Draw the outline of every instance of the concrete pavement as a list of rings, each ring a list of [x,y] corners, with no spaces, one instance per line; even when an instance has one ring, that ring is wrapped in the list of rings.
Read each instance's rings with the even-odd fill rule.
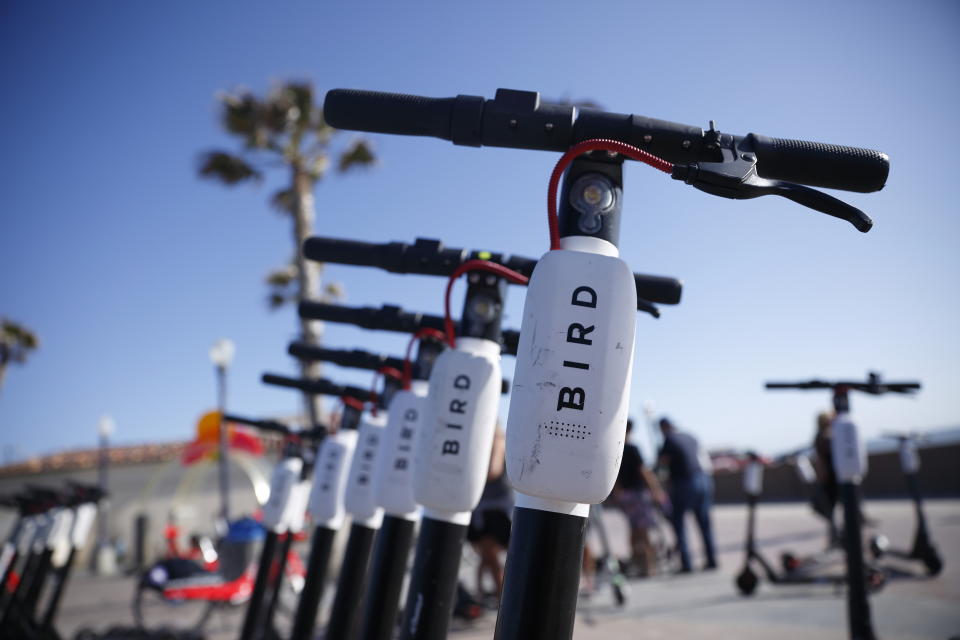
[[[576,640],[594,640],[727,638],[793,640],[817,638],[842,640],[847,637],[844,592],[829,586],[804,585],[775,587],[764,582],[753,597],[743,598],[735,590],[732,579],[741,568],[745,512],[743,505],[717,506],[713,516],[722,567],[718,571],[631,581],[627,606],[618,609],[613,603],[609,587],[579,602],[575,636]],[[947,565],[940,576],[894,579],[870,599],[879,638],[946,640],[960,634],[960,500],[940,500],[927,502],[928,524]],[[130,604],[134,583],[133,578],[96,578],[79,572],[68,591],[58,625],[66,638],[85,625],[101,629],[113,624],[131,624]],[[822,549],[825,529],[804,504],[760,505],[758,531],[761,548],[775,563],[784,548],[801,554]],[[913,530],[912,505],[906,501],[868,502],[866,512],[895,546],[908,546]],[[492,639],[496,616],[493,610],[471,625],[455,625],[450,637],[454,640]],[[208,638],[235,639],[243,614],[239,610],[227,616],[215,616],[208,630]],[[465,551],[462,574],[468,586],[473,585],[472,552]],[[610,535],[618,538],[625,532],[613,520]]]

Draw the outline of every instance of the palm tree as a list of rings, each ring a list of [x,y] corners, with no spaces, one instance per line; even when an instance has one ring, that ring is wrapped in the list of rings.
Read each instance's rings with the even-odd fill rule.
[[[238,152],[211,150],[203,154],[199,169],[200,176],[217,180],[229,186],[260,179],[269,168],[283,169],[288,174],[288,184],[271,195],[271,203],[278,212],[291,218],[294,244],[293,257],[289,264],[273,271],[267,277],[269,306],[276,309],[288,302],[316,299],[321,294],[320,265],[305,260],[301,250],[304,240],[312,235],[315,216],[314,189],[328,171],[331,155],[335,155],[337,173],[344,173],[353,169],[373,165],[375,158],[369,144],[361,138],[355,138],[334,148],[333,141],[338,132],[324,121],[322,110],[314,101],[314,91],[308,83],[288,82],[275,88],[262,98],[246,90],[221,94],[221,122],[227,132],[237,138],[242,145]],[[315,344],[320,343],[317,323],[300,319],[302,340]],[[317,398],[306,396],[307,414],[315,424],[321,413]],[[301,366],[304,377],[319,376],[319,364],[303,362]],[[329,285],[322,296],[328,298],[338,295],[339,289]]]
[[[0,388],[2,388],[8,364],[13,363],[24,364],[29,354],[39,346],[39,341],[35,333],[24,326],[5,318],[0,318]]]

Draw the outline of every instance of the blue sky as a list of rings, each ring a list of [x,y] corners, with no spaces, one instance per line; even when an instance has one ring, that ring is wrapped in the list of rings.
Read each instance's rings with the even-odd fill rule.
[[[243,85],[261,92],[282,79],[310,79],[319,90],[348,87],[448,96],[460,93],[491,97],[498,87],[538,90],[548,97],[590,98],[608,109],[705,126],[713,118],[722,131],[799,138],[883,149],[892,158],[889,185],[877,194],[837,194],[874,217],[875,229],[865,236],[844,223],[772,197],[738,203],[711,197],[633,163],[627,169],[621,254],[636,271],[678,276],[686,282],[683,305],[639,320],[632,406],[648,401],[709,443],[778,452],[808,440],[825,394],[763,392],[763,380],[820,376],[860,377],[873,368],[892,378],[920,378],[925,388],[915,399],[856,397],[854,407],[868,436],[893,428],[939,428],[960,423],[959,230],[951,138],[960,96],[960,9],[955,2],[814,2],[725,2],[476,3],[323,3],[171,2],[0,3],[0,221],[0,314],[34,327],[44,344],[26,366],[12,368],[0,397],[0,444],[23,455],[93,444],[98,415],[112,413],[121,443],[185,438],[214,398],[214,380],[206,349],[220,336],[238,343],[229,396],[232,410],[250,415],[289,414],[300,406],[294,394],[260,385],[261,371],[295,372],[284,348],[296,329],[294,310],[267,311],[263,275],[289,257],[290,225],[265,204],[279,178],[230,190],[195,178],[198,153],[233,142],[218,128],[216,92]],[[332,177],[317,188],[318,233],[378,241],[441,237],[449,244],[538,256],[548,245],[543,198],[555,153],[461,148],[437,140],[373,136],[380,164],[366,173]],[[442,281],[331,265],[325,275],[344,284],[350,305],[395,303],[414,310],[440,311]],[[401,353],[403,337],[329,325],[328,345]],[[511,288],[507,325],[519,325],[523,291]],[[369,375],[327,367],[337,380],[366,384]]]

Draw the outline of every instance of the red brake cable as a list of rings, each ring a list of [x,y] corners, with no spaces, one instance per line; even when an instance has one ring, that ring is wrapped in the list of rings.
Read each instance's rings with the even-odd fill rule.
[[[408,391],[411,387],[412,379],[412,363],[411,359],[412,349],[414,343],[425,338],[432,338],[437,340],[442,343],[446,343],[446,338],[444,332],[428,327],[424,327],[413,333],[408,343],[403,365],[403,389]]]
[[[672,173],[674,164],[651,154],[636,147],[619,141],[607,139],[591,139],[579,143],[573,146],[563,154],[555,166],[551,175],[548,190],[548,225],[550,237],[550,250],[560,249],[560,242],[558,224],[558,217],[557,192],[560,180],[565,170],[576,157],[587,152],[601,150],[618,153],[634,160],[640,161],[668,174]]]
[[[447,284],[444,303],[444,321],[446,338],[449,345],[455,348],[455,329],[450,310],[450,297],[453,285],[458,277],[467,272],[479,270],[490,272],[515,284],[528,284],[529,278],[517,272],[502,265],[486,260],[469,260],[457,268],[451,275]]]

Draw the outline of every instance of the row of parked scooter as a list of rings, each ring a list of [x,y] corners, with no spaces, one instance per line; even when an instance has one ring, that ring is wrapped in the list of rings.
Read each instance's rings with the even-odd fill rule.
[[[536,92],[500,90],[493,101],[474,96],[438,99],[349,90],[329,91],[324,104],[324,120],[336,128],[443,138],[457,144],[562,152],[548,185],[549,251],[537,260],[444,247],[437,241],[380,245],[326,238],[311,238],[302,249],[308,259],[446,277],[445,315],[431,316],[391,307],[350,309],[306,301],[299,306],[300,316],[410,334],[418,352],[393,366],[383,360],[375,369],[383,380],[372,403],[369,391],[321,380],[265,375],[263,382],[344,399],[339,428],[331,434],[315,422],[290,439],[320,446],[291,446],[276,468],[262,523],[267,529],[246,608],[240,640],[281,637],[273,619],[280,598],[285,551],[309,511],[314,526],[308,565],[289,638],[313,638],[336,533],[350,515],[350,529],[330,610],[321,625],[328,640],[441,640],[447,636],[467,524],[483,490],[503,383],[500,367],[502,354],[517,358],[506,430],[506,471],[517,494],[495,636],[499,640],[571,640],[589,507],[605,499],[614,485],[624,445],[638,310],[659,317],[656,304],[678,304],[682,287],[677,279],[635,274],[619,256],[624,160],[637,160],[709,194],[736,200],[776,195],[842,220],[866,233],[873,223],[862,211],[809,186],[870,192],[883,187],[890,167],[887,156],[876,151],[755,135],[737,136],[666,121],[545,102]],[[843,444],[839,470],[845,511],[851,637],[867,640],[874,638],[863,582],[862,555],[852,542],[860,530],[850,522],[858,476],[856,431],[849,417],[846,386],[835,386],[835,440]],[[527,286],[520,332],[500,327],[507,283]],[[462,276],[468,284],[458,323],[450,312],[451,287]],[[165,593],[180,586],[156,573],[153,588]],[[337,360],[302,344],[296,357]]]
[[[814,511],[827,521],[826,545],[823,551],[802,557],[789,551],[781,552],[779,566],[763,555],[756,542],[756,511],[763,494],[764,461],[757,455],[750,452],[743,476],[743,485],[748,511],[744,566],[735,581],[738,590],[747,597],[755,592],[763,575],[771,585],[828,584],[840,587],[846,584],[848,574],[837,571],[837,564],[843,562],[846,554],[846,535],[837,528],[834,516],[834,501],[829,494],[831,490],[818,477],[806,451],[791,455],[788,461],[795,468],[799,480]],[[908,548],[894,546],[884,534],[877,533],[869,538],[870,557],[864,564],[864,576],[867,589],[873,591],[883,588],[889,576],[899,577],[936,576],[943,570],[943,560],[929,532],[919,481],[920,460],[916,435],[903,433],[887,436],[899,442],[899,457],[907,492],[914,505],[915,527],[912,542]],[[896,564],[880,565],[883,558],[895,558]],[[874,383],[879,377],[873,376]]]
[[[316,453],[311,490],[302,489],[308,476],[303,459],[291,456],[278,466],[263,557],[273,556],[277,537],[294,522],[284,496],[293,496],[309,509],[316,525],[304,591],[300,598],[292,638],[312,638],[333,535],[350,514],[350,533],[324,633],[329,640],[445,639],[454,602],[465,531],[484,485],[502,383],[499,358],[506,353],[517,357],[506,432],[506,471],[517,494],[495,636],[497,640],[572,639],[588,507],[605,499],[613,487],[623,449],[634,355],[636,310],[659,316],[655,303],[678,304],[682,287],[676,279],[633,274],[618,254],[624,159],[639,161],[712,195],[740,200],[776,194],[869,231],[873,222],[862,211],[809,186],[867,192],[881,189],[889,172],[888,156],[876,151],[751,135],[737,136],[671,122],[546,102],[537,93],[500,89],[493,101],[471,95],[440,99],[353,90],[331,90],[324,102],[324,120],[336,128],[441,138],[459,145],[548,150],[562,153],[548,184],[549,251],[538,260],[517,259],[491,252],[447,249],[435,241],[381,245],[321,238],[308,239],[302,251],[308,259],[446,277],[445,317],[427,316],[393,307],[348,309],[306,301],[298,307],[302,317],[412,334],[419,353],[402,371],[378,365],[384,381],[374,409],[362,415],[363,398],[332,382],[266,375],[263,380],[314,394],[344,395],[344,417],[337,432],[325,438]],[[269,560],[261,561],[240,640],[272,636]],[[859,640],[874,638],[865,595],[852,584],[864,575],[849,546],[847,576],[851,583],[850,634]],[[527,286],[520,334],[502,329],[501,318],[507,282]],[[836,439],[849,447],[857,436],[846,403],[848,387],[835,387]],[[845,452],[841,463],[844,509],[855,508],[856,453]],[[450,315],[452,284],[463,275],[468,285],[459,324]],[[400,606],[408,555],[417,532],[404,606]],[[317,357],[307,344],[297,356]],[[848,540],[860,531],[847,520]]]
[[[0,506],[16,510],[16,521],[3,546],[0,562],[0,634],[5,638],[54,640],[60,637],[55,626],[56,616],[78,553],[86,546],[100,500],[106,497],[100,488],[72,482],[60,490],[37,486],[29,486],[21,492],[0,498]]]

